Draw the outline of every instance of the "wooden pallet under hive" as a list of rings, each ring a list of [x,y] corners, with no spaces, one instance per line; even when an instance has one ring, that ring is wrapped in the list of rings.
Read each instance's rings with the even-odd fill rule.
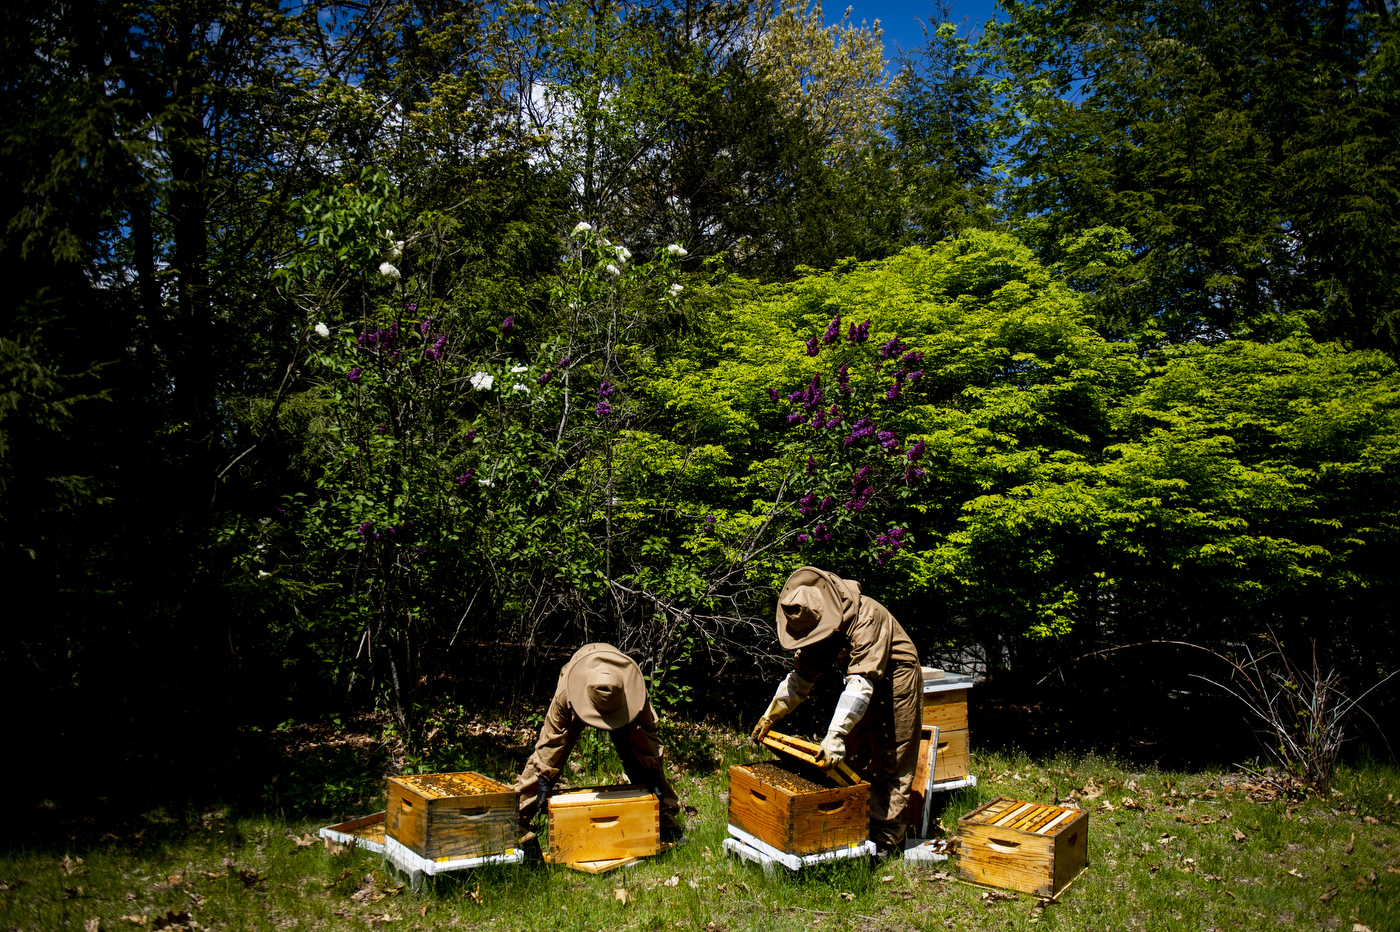
[[[819,771],[803,768],[786,760],[730,767],[729,823],[782,852],[793,855],[807,855],[857,845],[868,839],[867,803],[870,786],[864,780],[852,786],[837,786]]]
[[[960,876],[962,880],[1046,896],[1055,896],[1087,865],[1089,811],[999,797],[970,812],[958,821]]]
[[[518,794],[508,786],[473,772],[394,776],[388,779],[385,831],[387,835],[421,858],[440,862],[508,853],[516,848],[518,828]]]

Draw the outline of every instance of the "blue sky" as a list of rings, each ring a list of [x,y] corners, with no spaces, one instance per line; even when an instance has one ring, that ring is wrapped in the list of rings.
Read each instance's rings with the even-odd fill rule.
[[[828,22],[839,21],[848,3],[852,8],[852,19],[856,21],[880,19],[887,51],[886,56],[892,63],[897,56],[896,45],[908,51],[923,44],[923,39],[919,19],[930,26],[936,18],[937,6],[932,0],[823,0],[823,10]],[[996,10],[996,0],[952,0],[951,20],[959,25],[961,33],[973,26],[979,33],[982,22],[993,17]]]

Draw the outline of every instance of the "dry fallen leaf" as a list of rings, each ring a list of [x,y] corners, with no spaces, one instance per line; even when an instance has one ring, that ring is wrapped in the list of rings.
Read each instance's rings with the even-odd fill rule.
[[[1380,820],[1372,816],[1368,815],[1363,817],[1362,821],[1366,824],[1375,825],[1381,825]]]
[[[468,896],[474,903],[480,906],[484,904],[484,899],[481,893],[481,886],[478,880],[473,891],[469,892]]]
[[[849,901],[853,901],[855,897],[854,893],[846,892],[840,892],[839,895],[843,900]]]
[[[316,836],[310,833],[308,833],[298,838],[294,838],[294,844],[296,848],[310,847],[316,845]]]
[[[1238,842],[1246,840],[1247,836],[1244,832],[1238,829],[1234,829],[1231,834],[1232,839]]]
[[[70,875],[82,872],[81,867],[85,861],[81,858],[73,859],[66,855],[59,862],[62,870],[65,875]]]
[[[880,878],[880,882],[884,883],[888,883],[894,880],[894,875],[885,875]]]
[[[100,932],[100,921],[96,918],[91,918],[84,921],[83,932]]]
[[[1104,789],[1098,786],[1092,778],[1091,778],[1080,791],[1081,797],[1085,801],[1097,798],[1103,794]]]
[[[145,925],[147,921],[147,917],[139,915],[127,915],[119,917],[119,920],[131,923],[137,925]]]
[[[427,912],[430,907],[427,905],[423,905],[425,906],[420,907],[420,917],[425,917]]]
[[[1323,903],[1328,903],[1337,896],[1339,892],[1337,888],[1333,887],[1321,895],[1319,899]]]
[[[632,894],[627,890],[623,888],[614,888],[614,900],[625,905],[633,899]]]
[[[1355,835],[1352,831],[1349,842],[1344,851],[1345,854],[1352,854],[1354,850]]]
[[[1352,932],[1372,932],[1369,926],[1359,922],[1354,922],[1352,928]]]
[[[662,882],[662,885],[668,887],[676,887],[679,883],[679,878],[678,874],[673,874],[671,877]]]
[[[1144,808],[1132,798],[1126,796],[1122,798],[1122,807],[1126,809],[1138,811],[1144,811]]]

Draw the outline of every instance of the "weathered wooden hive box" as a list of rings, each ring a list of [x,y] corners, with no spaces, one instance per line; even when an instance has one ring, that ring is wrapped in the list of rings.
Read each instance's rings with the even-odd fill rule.
[[[867,803],[870,784],[863,782],[841,788],[829,779],[805,770],[799,772],[797,764],[782,760],[772,762],[730,766],[729,823],[786,854],[805,855],[861,844],[868,839]]]
[[[647,788],[638,786],[614,786],[582,789],[562,792],[549,798],[549,824],[550,860],[561,862],[586,862],[655,855],[660,846],[659,801]]]
[[[999,797],[970,812],[958,821],[960,876],[962,880],[1046,896],[1056,896],[1087,864],[1089,811]]]
[[[970,771],[970,755],[968,701],[969,691],[973,684],[971,676],[944,673],[926,668],[923,686],[923,726],[937,726],[939,738],[933,781],[938,783],[967,777]]]
[[[388,781],[385,821],[386,834],[419,856],[435,862],[508,853],[514,850],[517,842],[518,794],[508,786],[473,772],[390,777]]]

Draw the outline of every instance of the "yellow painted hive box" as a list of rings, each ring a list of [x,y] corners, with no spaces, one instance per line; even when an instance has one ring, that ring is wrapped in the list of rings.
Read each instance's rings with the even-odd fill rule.
[[[518,794],[506,785],[473,772],[393,776],[388,781],[384,833],[421,857],[437,862],[510,853],[517,845]]]
[[[561,792],[549,798],[549,859],[556,862],[588,862],[655,855],[660,849],[659,802],[648,788],[628,785],[588,788]]]
[[[1044,896],[1056,896],[1087,865],[1089,811],[998,797],[958,819],[959,871],[962,880]]]
[[[868,839],[868,782],[841,787],[819,773],[786,760],[730,766],[729,823],[786,854],[805,855],[861,844]]]

